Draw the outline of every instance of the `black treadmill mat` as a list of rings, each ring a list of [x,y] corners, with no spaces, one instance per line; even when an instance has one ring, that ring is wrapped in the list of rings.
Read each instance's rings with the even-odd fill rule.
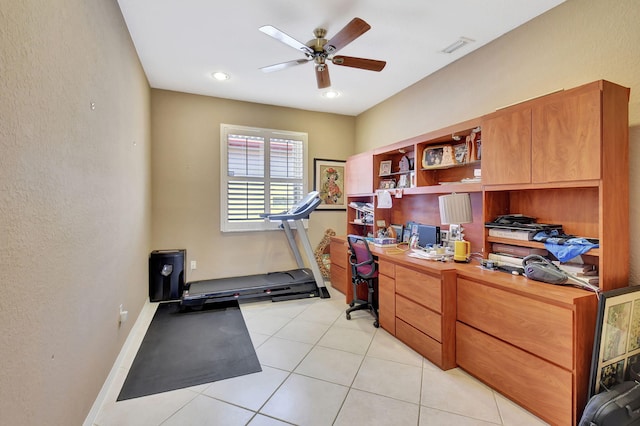
[[[262,371],[237,301],[205,305],[201,311],[180,312],[178,302],[160,304],[149,327],[117,399],[119,401],[197,385]]]

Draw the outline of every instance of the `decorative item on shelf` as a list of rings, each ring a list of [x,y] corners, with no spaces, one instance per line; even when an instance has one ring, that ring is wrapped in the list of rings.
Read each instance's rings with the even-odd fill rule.
[[[391,170],[392,162],[391,160],[380,161],[380,165],[379,174],[381,176],[387,176],[391,174]]]
[[[396,187],[396,183],[394,179],[385,179],[380,181],[379,189],[393,189]]]
[[[454,193],[447,195],[439,196],[439,209],[442,224],[449,224],[449,240],[454,242],[454,261],[461,262],[468,262],[470,253],[470,243],[464,240],[463,230],[461,225],[465,223],[471,223],[473,220],[470,197],[468,193]]]
[[[402,173],[407,173],[410,171],[411,167],[409,158],[405,155],[403,155],[399,163],[399,172]]]
[[[481,152],[480,131],[480,127],[474,129],[470,135],[466,137],[467,155],[467,162],[473,162],[481,160]]]
[[[454,151],[452,145],[447,144],[445,145],[429,146],[425,148],[423,152],[422,165],[423,169],[430,169],[451,166],[455,165]]]
[[[400,175],[398,180],[397,187],[398,188],[406,188],[410,186],[409,174],[404,174],[402,175]]]
[[[467,163],[469,158],[468,155],[469,145],[466,143],[461,143],[453,146],[455,163],[458,164],[462,164]]]

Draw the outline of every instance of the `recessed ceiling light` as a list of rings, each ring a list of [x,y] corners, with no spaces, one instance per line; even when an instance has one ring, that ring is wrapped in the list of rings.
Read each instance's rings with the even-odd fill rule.
[[[323,93],[322,96],[327,98],[330,99],[336,98],[340,96],[341,94],[340,92],[332,89],[333,90],[329,90]]]
[[[222,81],[230,79],[230,76],[227,74],[223,72],[215,72],[211,74],[213,78],[219,81]]]
[[[475,41],[475,40],[465,37],[460,37],[458,40],[440,51],[444,53],[449,53],[449,54],[461,48],[466,45]]]

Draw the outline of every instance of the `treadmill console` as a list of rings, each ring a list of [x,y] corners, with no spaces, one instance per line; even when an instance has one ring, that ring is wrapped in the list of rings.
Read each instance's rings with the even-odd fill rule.
[[[305,197],[296,204],[289,209],[286,214],[290,215],[294,215],[305,210],[315,199],[319,197],[319,191],[313,191],[308,193]]]

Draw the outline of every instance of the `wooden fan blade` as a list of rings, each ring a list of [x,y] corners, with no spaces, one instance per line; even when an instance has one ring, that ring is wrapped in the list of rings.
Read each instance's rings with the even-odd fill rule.
[[[330,86],[331,85],[328,68],[325,64],[323,67],[320,67],[316,66],[315,69],[317,84],[318,89],[322,89]]]
[[[351,21],[328,41],[324,47],[325,51],[330,54],[336,52],[363,34],[372,27],[363,20],[356,17]]]
[[[299,60],[294,60],[282,63],[280,63],[260,68],[263,72],[267,73],[277,71],[294,66],[306,63],[310,61],[312,59],[297,59]]]
[[[386,62],[377,60],[345,56],[335,56],[332,60],[333,64],[344,66],[362,69],[379,72],[386,66]]]
[[[293,38],[285,33],[274,27],[270,25],[266,25],[259,28],[260,31],[291,47],[308,55],[313,55],[313,49],[310,48],[303,43]]]

